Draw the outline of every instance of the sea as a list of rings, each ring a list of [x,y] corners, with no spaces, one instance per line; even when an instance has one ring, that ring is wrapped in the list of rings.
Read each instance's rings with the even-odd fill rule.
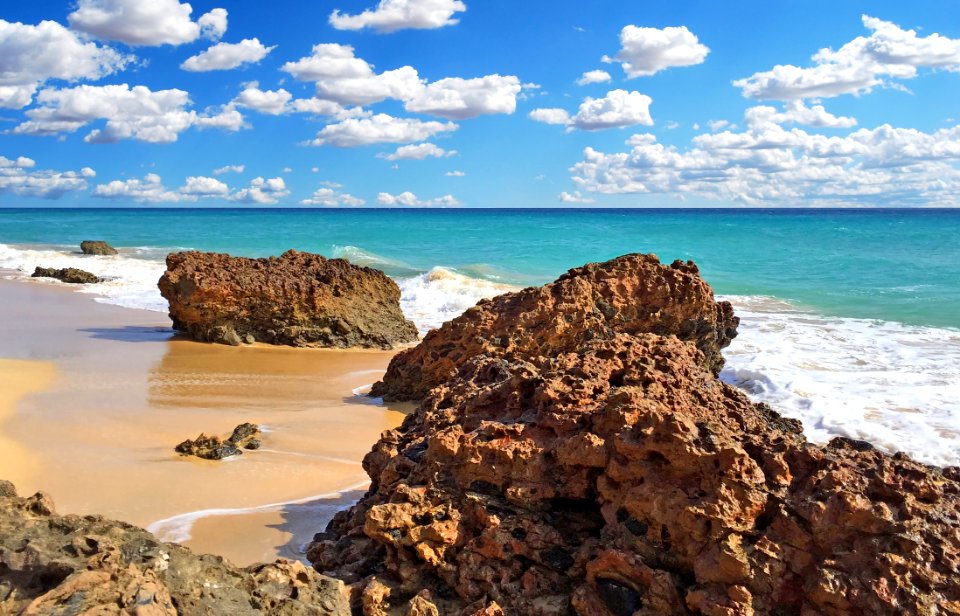
[[[156,288],[168,252],[191,249],[254,257],[276,255],[294,248],[382,269],[400,284],[403,311],[425,333],[485,298],[526,286],[547,283],[572,267],[633,252],[656,253],[663,262],[694,260],[719,297],[731,301],[741,319],[740,334],[724,352],[727,362],[721,378],[790,417],[802,420],[808,439],[822,443],[837,435],[868,440],[888,452],[904,451],[920,461],[937,465],[960,465],[960,209],[459,209],[69,209],[0,207],[0,271],[7,278],[28,278],[36,266],[85,268],[106,280],[78,290],[96,301],[166,313],[166,304]],[[121,251],[118,257],[94,257],[78,254],[79,242],[90,239],[106,240]]]

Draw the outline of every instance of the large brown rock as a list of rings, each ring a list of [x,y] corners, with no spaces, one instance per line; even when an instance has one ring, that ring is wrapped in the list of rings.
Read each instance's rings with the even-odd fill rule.
[[[89,272],[75,268],[61,268],[61,269],[38,267],[35,270],[31,277],[42,277],[53,278],[69,284],[94,284],[103,281],[97,276]]]
[[[117,250],[104,241],[96,240],[87,240],[81,242],[80,247],[83,254],[89,255],[110,256],[119,254]]]
[[[219,557],[196,555],[179,545],[159,542],[150,533],[135,527],[96,516],[56,515],[51,498],[42,492],[28,498],[18,498],[9,483],[0,481],[0,614],[46,615],[51,614],[136,614],[142,616],[181,615],[230,616],[267,614],[278,616],[349,616],[350,610],[341,582],[320,575],[300,563],[282,560],[239,569]]]
[[[724,362],[720,352],[735,336],[739,321],[728,302],[716,302],[711,287],[700,277],[695,263],[677,261],[666,267],[654,255],[630,254],[602,263],[593,263],[571,270],[552,283],[484,300],[438,329],[429,332],[417,347],[403,351],[392,360],[382,381],[375,384],[370,394],[390,400],[420,400],[433,388],[449,379],[468,358],[479,355],[550,356],[573,350],[589,340],[609,338],[618,333],[656,333],[693,341],[703,353],[704,366],[718,374]]]
[[[279,257],[252,259],[213,253],[185,252],[170,254],[167,258],[167,270],[158,283],[162,296],[168,300],[174,327],[198,340],[238,345],[244,340],[296,346],[389,348],[418,339],[416,327],[404,318],[399,306],[400,291],[395,282],[378,270],[354,265],[342,259],[327,259],[318,255],[290,250]]]
[[[363,462],[373,486],[355,507],[338,515],[307,551],[318,570],[352,583],[355,603],[366,615],[420,613],[464,615],[492,614],[621,616],[661,614],[752,615],[960,614],[960,469],[926,467],[901,454],[889,456],[860,441],[836,439],[824,447],[806,443],[798,421],[784,418],[717,379],[696,342],[650,333],[615,333],[554,354],[502,353],[462,356],[456,375],[432,390],[399,429],[386,432]]]

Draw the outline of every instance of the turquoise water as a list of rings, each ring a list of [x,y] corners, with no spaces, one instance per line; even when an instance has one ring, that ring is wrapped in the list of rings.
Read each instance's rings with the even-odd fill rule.
[[[960,210],[321,210],[231,209],[22,209],[0,208],[0,244],[60,246],[75,245],[84,239],[103,238],[116,245],[164,249],[191,248],[251,256],[276,254],[290,248],[352,258],[381,267],[393,276],[409,276],[442,265],[472,277],[520,285],[545,283],[570,267],[630,252],[655,252],[663,260],[694,259],[708,280],[720,294],[767,296],[786,300],[822,314],[887,320],[940,327],[960,327]]]

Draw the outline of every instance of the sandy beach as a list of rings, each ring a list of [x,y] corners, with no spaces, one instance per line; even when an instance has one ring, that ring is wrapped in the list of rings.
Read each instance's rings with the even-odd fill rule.
[[[40,489],[51,493],[62,513],[96,513],[153,529],[161,539],[175,540],[200,551],[223,555],[239,566],[283,556],[298,558],[302,547],[338,508],[359,497],[367,483],[359,461],[383,431],[400,423],[403,409],[386,409],[355,393],[379,378],[393,353],[376,351],[334,351],[258,346],[237,348],[173,339],[168,319],[161,313],[104,305],[60,285],[0,280],[0,474],[26,494]],[[224,435],[240,422],[255,422],[264,428],[263,448],[223,462],[209,462],[180,458],[172,447],[203,432]]]

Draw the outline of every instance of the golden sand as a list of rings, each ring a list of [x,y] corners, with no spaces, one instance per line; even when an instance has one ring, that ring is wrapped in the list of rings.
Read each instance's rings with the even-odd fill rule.
[[[303,545],[341,507],[356,499],[367,478],[359,463],[383,430],[399,425],[403,413],[382,407],[353,393],[380,378],[392,354],[388,352],[295,349],[260,346],[234,348],[170,339],[169,322],[163,314],[98,304],[87,296],[44,285],[0,280],[0,357],[38,357],[46,362],[4,362],[0,374],[18,384],[0,397],[0,413],[17,399],[16,413],[7,412],[0,432],[29,467],[4,455],[0,460],[0,477],[14,481],[22,494],[41,489],[52,494],[60,512],[96,513],[155,529],[161,539],[180,540],[199,550],[226,556],[240,566],[282,555],[297,558]],[[178,442],[202,433],[225,435],[242,422],[258,423],[264,430],[262,449],[219,462],[181,458],[172,449]]]
[[[56,371],[55,365],[50,362],[4,359],[0,358],[0,470],[4,479],[16,482],[25,480],[37,471],[34,458],[29,450],[4,434],[4,426],[13,417],[22,398],[45,389],[53,382]]]

